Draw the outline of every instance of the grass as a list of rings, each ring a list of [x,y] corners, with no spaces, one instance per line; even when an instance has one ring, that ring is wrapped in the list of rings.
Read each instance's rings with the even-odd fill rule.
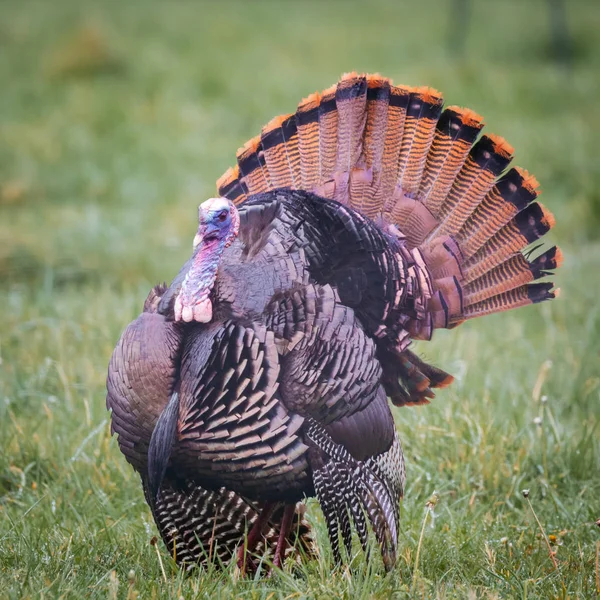
[[[569,2],[567,12],[574,43],[569,66],[549,59],[547,2],[474,2],[462,58],[448,50],[450,3],[347,2],[159,3],[5,2],[0,3],[0,303],[3,313],[0,335],[0,578],[8,598],[176,598],[185,597],[296,598],[590,598],[598,594],[599,480],[600,310],[598,302],[600,251],[600,178],[597,157],[600,52],[596,43],[600,6],[590,2]],[[156,534],[137,479],[111,438],[104,404],[106,363],[122,329],[138,313],[150,285],[172,277],[190,252],[198,202],[214,193],[214,181],[232,161],[235,150],[275,114],[292,110],[301,97],[332,84],[342,72],[355,69],[381,72],[401,83],[428,84],[444,91],[449,103],[468,105],[485,115],[489,130],[505,135],[517,149],[517,160],[542,181],[545,203],[556,213],[558,224],[550,238],[565,249],[565,265],[556,278],[564,294],[555,302],[473,322],[417,348],[458,379],[429,406],[395,413],[409,464],[397,569],[385,576],[379,559],[367,563],[358,551],[349,568],[332,571],[325,529],[316,503],[309,504],[321,551],[320,560],[268,580],[237,580],[232,569],[183,577],[164,554],[166,584],[151,539]],[[537,522],[521,492],[524,488],[556,556],[556,570]]]

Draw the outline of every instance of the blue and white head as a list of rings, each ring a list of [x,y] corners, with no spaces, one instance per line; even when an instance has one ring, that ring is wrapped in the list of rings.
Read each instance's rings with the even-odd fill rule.
[[[238,233],[240,221],[238,212],[233,203],[225,198],[211,198],[199,205],[199,224],[198,231],[194,239],[194,253],[191,266],[184,278],[181,289],[175,300],[174,310],[176,321],[208,323],[212,318],[212,303],[210,299],[210,294],[213,289],[220,259],[224,250],[234,241]]]

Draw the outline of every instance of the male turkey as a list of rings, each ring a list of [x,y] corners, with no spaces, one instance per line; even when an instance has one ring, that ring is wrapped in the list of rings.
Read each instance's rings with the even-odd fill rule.
[[[455,327],[464,320],[553,298],[552,282],[532,283],[559,265],[561,254],[555,246],[532,259],[522,251],[552,228],[553,216],[537,201],[536,178],[516,167],[505,172],[514,150],[499,136],[479,136],[483,119],[471,110],[452,106],[442,112],[442,98],[434,89],[397,86],[377,75],[362,76],[346,74],[337,85],[302,101],[295,114],[275,118],[237,153],[237,165],[218,181],[219,196],[201,204],[193,255],[170,286],[153,290],[140,317],[127,328],[116,348],[109,369],[107,402],[122,451],[141,475],[146,495],[163,538],[179,562],[205,562],[216,551],[225,560],[238,547],[238,561],[244,560],[244,550],[273,553],[273,564],[280,565],[291,542],[309,548],[309,531],[297,502],[315,493],[323,509],[335,558],[340,559],[339,536],[350,553],[353,523],[364,548],[371,526],[388,569],[394,564],[398,539],[399,502],[404,488],[404,459],[387,398],[397,406],[428,403],[433,388],[449,385],[453,377],[421,360],[408,349],[412,339],[430,339],[434,329]]]

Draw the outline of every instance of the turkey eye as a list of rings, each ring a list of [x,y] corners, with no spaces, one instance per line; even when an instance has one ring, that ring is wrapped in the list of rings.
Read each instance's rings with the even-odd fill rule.
[[[222,222],[226,220],[228,214],[227,211],[223,211],[217,216],[218,220]]]

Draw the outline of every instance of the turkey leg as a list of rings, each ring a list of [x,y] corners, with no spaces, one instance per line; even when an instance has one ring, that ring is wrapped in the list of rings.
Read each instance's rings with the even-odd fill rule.
[[[246,564],[250,559],[246,554],[253,552],[259,542],[265,526],[269,519],[275,507],[275,503],[271,502],[266,502],[263,507],[258,517],[248,533],[246,541],[238,550],[237,561],[238,566],[241,570],[243,576],[246,571]]]
[[[280,531],[274,557],[273,562],[273,568],[281,568],[285,557],[285,552],[287,545],[288,539],[292,526],[296,508],[296,504],[286,504],[281,522]]]

